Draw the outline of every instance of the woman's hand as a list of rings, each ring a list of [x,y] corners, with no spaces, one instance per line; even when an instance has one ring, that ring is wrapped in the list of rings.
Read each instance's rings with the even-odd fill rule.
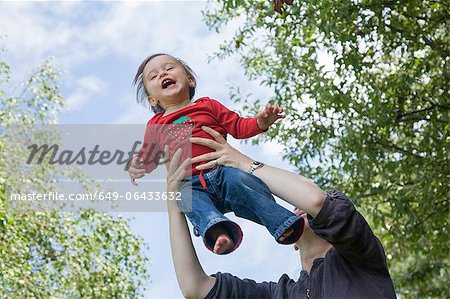
[[[266,164],[252,174],[261,179],[269,188],[273,194],[296,207],[300,208],[310,215],[314,217],[318,214],[326,198],[327,194],[323,191],[310,180],[300,175],[281,169]],[[244,171],[249,170],[253,160],[231,147],[219,133],[207,127],[201,127],[204,131],[213,136],[216,141],[204,138],[190,138],[191,142],[212,148],[216,150],[216,152],[209,153],[193,158],[191,162],[195,163],[205,161],[209,162],[198,166],[198,169],[207,169],[211,168],[217,164],[236,167]]]
[[[167,171],[167,192],[175,192],[179,191],[179,186],[180,182],[184,179],[186,172],[191,163],[191,159],[189,158],[184,161],[181,165],[179,165],[180,159],[182,155],[182,149],[180,148],[176,151],[172,158],[170,158],[169,147],[166,145],[164,148],[164,158],[165,164]]]
[[[195,163],[209,161],[196,167],[199,170],[203,170],[212,168],[217,165],[230,166],[234,167],[239,168],[244,171],[248,171],[253,160],[248,157],[229,145],[220,133],[206,126],[202,126],[202,129],[214,138],[216,141],[210,139],[204,138],[200,138],[194,137],[190,138],[191,142],[196,144],[205,146],[216,150],[217,151],[197,156],[192,159],[192,163]]]

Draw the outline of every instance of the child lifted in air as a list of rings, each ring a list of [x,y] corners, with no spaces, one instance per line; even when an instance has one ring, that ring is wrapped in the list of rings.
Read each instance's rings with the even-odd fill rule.
[[[268,104],[255,118],[242,118],[236,113],[228,109],[216,100],[204,97],[191,101],[195,94],[196,82],[195,75],[191,68],[183,61],[167,54],[155,54],[145,59],[139,67],[133,83],[137,86],[137,102],[149,102],[155,115],[148,122],[144,140],[144,146],[133,160],[134,165],[141,163],[148,174],[158,166],[158,158],[153,156],[168,144],[171,156],[182,143],[189,143],[189,137],[212,138],[202,130],[202,126],[207,126],[219,132],[226,138],[227,133],[238,139],[249,138],[266,131],[277,120],[284,117],[280,106]],[[215,162],[212,171],[199,171],[196,164],[192,165],[191,173],[185,178],[185,182],[190,182],[191,189],[181,187],[181,207],[191,193],[192,208],[183,211],[191,222],[196,236],[201,236],[207,248],[217,254],[226,254],[235,250],[242,242],[242,231],[239,225],[225,217],[224,213],[233,211],[235,215],[265,226],[279,244],[291,244],[296,242],[303,232],[304,220],[276,203],[268,187],[252,173],[264,164],[255,161],[247,173],[233,167],[220,166]],[[214,150],[203,146],[192,144],[192,158]],[[135,185],[135,179],[143,176],[130,172],[130,177]],[[155,145],[159,150],[155,151]]]

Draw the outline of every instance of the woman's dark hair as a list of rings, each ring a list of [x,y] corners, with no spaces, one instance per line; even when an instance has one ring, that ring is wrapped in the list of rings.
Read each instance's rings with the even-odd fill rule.
[[[196,77],[195,73],[187,64],[187,63],[182,60],[165,53],[157,53],[159,54],[154,54],[150,56],[143,60],[138,69],[133,81],[133,84],[136,88],[136,99],[139,104],[147,105],[149,104],[147,100],[149,93],[146,89],[144,85],[143,78],[143,72],[145,67],[149,61],[156,57],[165,55],[173,58],[183,67],[189,77],[190,76],[194,81],[194,86],[189,88],[189,96],[191,101],[195,94],[196,82]],[[155,114],[166,111],[158,105],[154,106],[150,105],[152,110]]]

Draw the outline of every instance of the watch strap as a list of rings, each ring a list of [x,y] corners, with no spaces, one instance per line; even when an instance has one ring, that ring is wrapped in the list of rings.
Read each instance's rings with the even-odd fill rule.
[[[255,170],[260,168],[264,166],[264,164],[258,161],[253,161],[251,165],[250,164],[250,168],[247,172],[252,175]]]

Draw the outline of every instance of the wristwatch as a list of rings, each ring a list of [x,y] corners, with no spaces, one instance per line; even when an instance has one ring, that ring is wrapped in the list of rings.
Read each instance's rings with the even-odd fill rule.
[[[255,170],[260,168],[264,166],[264,164],[260,162],[256,161],[253,161],[251,165],[250,164],[250,168],[247,172],[252,175]]]

